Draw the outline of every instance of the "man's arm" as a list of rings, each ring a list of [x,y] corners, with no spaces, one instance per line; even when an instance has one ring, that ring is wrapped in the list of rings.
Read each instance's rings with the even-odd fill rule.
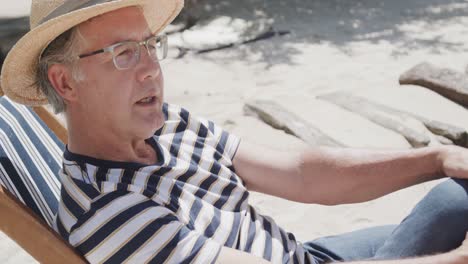
[[[374,199],[397,190],[426,181],[447,176],[466,178],[468,174],[468,150],[453,146],[429,147],[419,149],[401,150],[371,150],[332,148],[314,148],[298,154],[294,154],[261,149],[242,142],[233,161],[234,167],[239,176],[244,180],[249,190],[260,192],[299,202],[332,205],[337,204],[362,202]]]

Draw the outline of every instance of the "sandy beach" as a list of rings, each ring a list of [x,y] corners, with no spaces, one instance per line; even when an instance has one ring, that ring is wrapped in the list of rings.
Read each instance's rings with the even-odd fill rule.
[[[289,34],[217,51],[201,54],[190,52],[178,59],[178,50],[172,47],[169,58],[161,64],[164,72],[166,101],[183,106],[194,114],[209,118],[246,141],[289,153],[308,147],[302,140],[272,128],[256,118],[243,114],[244,103],[254,100],[272,100],[315,126],[329,136],[349,147],[370,148],[410,148],[409,144],[403,136],[317,97],[331,92],[346,91],[384,105],[456,126],[468,129],[468,110],[429,90],[418,86],[399,86],[398,81],[400,74],[424,61],[465,73],[468,55],[468,2],[460,0],[352,0],[307,1],[303,0],[240,0],[236,1],[201,1],[194,12],[202,21],[222,16],[248,21],[269,20],[275,30],[291,32]],[[295,203],[256,193],[251,194],[251,202],[261,213],[271,216],[280,226],[293,233],[301,241],[311,240],[318,237],[337,234],[371,226],[399,223],[436,182],[430,182],[402,190],[376,200],[365,203],[330,207]],[[2,234],[0,238],[0,263],[34,263],[34,260]],[[7,8],[0,11],[0,17],[19,16],[28,12],[28,1],[8,1]]]

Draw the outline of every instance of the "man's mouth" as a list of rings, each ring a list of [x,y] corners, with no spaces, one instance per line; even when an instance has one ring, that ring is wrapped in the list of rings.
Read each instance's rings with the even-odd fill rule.
[[[148,96],[150,97],[146,97],[137,102],[138,105],[150,105],[156,102],[156,97],[154,96]]]

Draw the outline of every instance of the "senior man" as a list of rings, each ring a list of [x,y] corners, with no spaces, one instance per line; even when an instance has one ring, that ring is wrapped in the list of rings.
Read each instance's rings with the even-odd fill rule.
[[[68,127],[68,142],[60,175],[62,184],[61,199],[55,229],[91,263],[212,263],[257,263],[268,261],[275,263],[321,263],[339,261],[356,261],[360,263],[416,263],[468,263],[468,248],[462,244],[468,228],[467,180],[448,180],[432,190],[400,225],[373,228],[302,243],[275,223],[273,219],[260,214],[248,203],[249,191],[257,191],[295,201],[330,205],[367,201],[411,185],[447,176],[468,179],[468,151],[454,146],[388,151],[316,148],[293,156],[265,151],[248,145],[209,121],[193,116],[186,110],[163,102],[163,76],[159,63],[167,54],[167,38],[159,33],[178,14],[183,4],[182,0],[33,0],[31,15],[32,30],[22,38],[7,56],[2,73],[2,87],[8,96],[18,102],[29,105],[51,103],[56,112],[64,112]],[[403,259],[386,262],[380,259]]]

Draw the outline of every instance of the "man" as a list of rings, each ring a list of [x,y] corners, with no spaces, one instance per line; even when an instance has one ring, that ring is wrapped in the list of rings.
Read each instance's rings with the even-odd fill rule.
[[[461,244],[468,229],[468,182],[464,180],[449,180],[433,189],[399,226],[373,228],[305,243],[297,242],[294,235],[283,230],[270,218],[259,214],[248,203],[249,191],[261,192],[295,201],[330,205],[367,201],[408,186],[446,176],[468,179],[468,151],[457,147],[437,147],[414,150],[380,151],[316,148],[292,157],[266,151],[247,145],[209,121],[192,116],[186,109],[163,103],[163,77],[159,63],[167,53],[166,36],[157,34],[175,17],[182,7],[182,0],[116,0],[112,1],[33,0],[31,19],[32,30],[8,53],[1,76],[5,94],[20,103],[35,105],[50,102],[56,111],[65,113],[69,133],[61,178],[63,186],[55,229],[92,263],[210,263],[216,261],[223,263],[321,263],[337,261],[355,261],[365,263],[468,263],[468,247]],[[377,259],[406,259],[382,262]],[[426,257],[410,258],[423,255],[434,255]]]

